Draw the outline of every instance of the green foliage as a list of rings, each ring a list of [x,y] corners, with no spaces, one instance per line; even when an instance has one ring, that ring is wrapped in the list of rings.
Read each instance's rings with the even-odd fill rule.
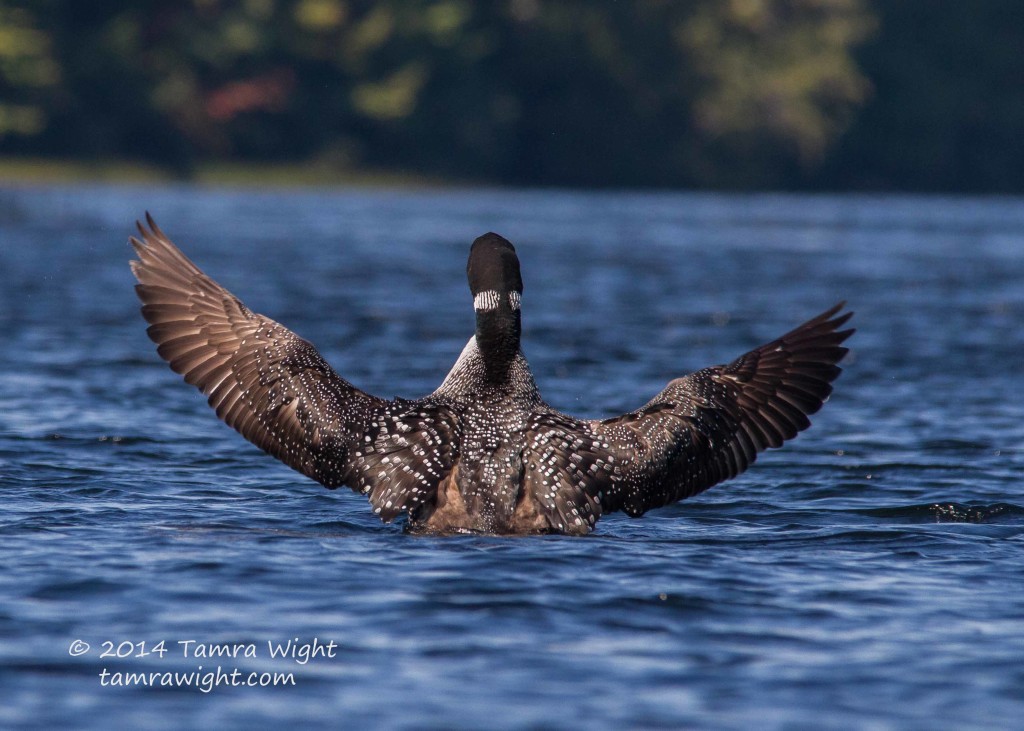
[[[47,93],[54,90],[60,80],[59,68],[53,57],[50,38],[36,23],[35,17],[22,7],[0,5],[0,140],[12,135],[25,136],[37,135],[46,127],[47,119],[45,104]]]
[[[1003,120],[1023,121],[1021,92],[993,82],[994,99],[971,93],[972,67],[942,56],[949,43],[965,44],[954,54],[1019,79],[1021,31],[968,3],[895,1],[870,8],[867,0],[509,0],[482,4],[464,0],[138,0],[0,0],[0,152],[141,160],[189,175],[210,162],[306,163],[343,169],[370,167],[461,179],[530,184],[745,187],[892,184],[947,174],[951,187],[970,179],[972,160],[981,161],[977,175],[1000,175],[1000,160],[968,132],[999,130]],[[979,155],[937,165],[937,151],[965,143]],[[889,143],[888,134],[904,125],[902,148]],[[961,93],[975,100],[971,110],[960,107]],[[999,12],[1020,15],[1007,0]]]
[[[693,107],[698,127],[706,138],[728,140],[733,148],[756,155],[756,145],[781,145],[788,157],[808,171],[820,163],[834,141],[845,129],[865,96],[868,85],[851,58],[850,49],[865,38],[871,28],[871,19],[856,0],[807,0],[797,3],[770,0],[734,0],[704,4],[676,30],[702,82]]]

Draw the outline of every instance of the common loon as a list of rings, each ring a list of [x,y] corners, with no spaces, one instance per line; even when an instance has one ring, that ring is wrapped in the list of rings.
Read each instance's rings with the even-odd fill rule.
[[[311,344],[277,322],[254,312],[204,273],[175,246],[146,213],[148,227],[136,223],[141,237],[129,239],[139,259],[130,263],[150,337],[172,369],[205,394],[218,416],[256,446],[330,489],[345,485],[368,496],[375,513],[387,523],[406,512],[408,530],[435,533],[529,534],[534,533],[588,534],[602,515],[621,510],[634,517],[701,492],[744,471],[761,451],[795,437],[828,397],[846,349],[840,344],[855,331],[839,329],[851,316],[842,302],[778,339],[748,352],[729,364],[711,367],[673,381],[641,409],[606,420],[582,420],[557,412],[543,401],[520,347],[522,279],[513,244],[491,232],[473,242],[466,268],[476,316],[475,332],[439,388],[423,399],[386,401],[359,390],[338,375]]]

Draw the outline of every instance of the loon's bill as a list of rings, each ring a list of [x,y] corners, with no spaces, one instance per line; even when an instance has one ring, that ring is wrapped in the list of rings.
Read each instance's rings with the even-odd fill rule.
[[[831,392],[847,349],[841,345],[855,330],[839,330],[852,316],[839,304],[775,340],[745,354],[729,364],[711,367],[675,380],[641,409],[606,420],[581,420],[555,411],[542,400],[520,347],[522,280],[514,246],[495,233],[480,236],[471,247],[467,270],[476,316],[476,331],[438,390],[420,400],[384,400],[363,392],[338,375],[311,344],[277,322],[252,311],[203,272],[174,245],[147,213],[147,223],[131,241],[139,260],[130,262],[149,335],[173,370],[204,393],[219,417],[255,445],[330,489],[345,485],[368,496],[374,511],[387,523],[406,512],[409,530],[439,532],[588,534],[602,515],[621,510],[632,516],[690,497],[744,471],[768,447],[778,447],[811,424],[807,416],[818,411]]]

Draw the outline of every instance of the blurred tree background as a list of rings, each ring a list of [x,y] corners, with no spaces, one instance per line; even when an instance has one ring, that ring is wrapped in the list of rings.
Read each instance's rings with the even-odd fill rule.
[[[1017,0],[928,0],[498,0],[488,3],[449,0],[0,0],[0,155],[59,160],[126,160],[153,164],[186,178],[200,165],[230,162],[300,164],[331,171],[402,171],[441,179],[536,185],[820,189],[899,189],[994,192],[1024,191],[1024,143],[1024,4]]]

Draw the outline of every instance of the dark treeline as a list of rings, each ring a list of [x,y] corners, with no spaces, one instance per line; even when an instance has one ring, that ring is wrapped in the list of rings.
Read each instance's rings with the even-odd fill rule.
[[[196,165],[224,161],[307,163],[338,169],[402,170],[436,177],[520,184],[758,188],[900,189],[991,192],[1024,191],[1024,4],[1017,0],[620,0],[500,0],[492,3],[461,0],[0,0],[0,154],[81,159],[124,159],[155,163],[186,177]]]

